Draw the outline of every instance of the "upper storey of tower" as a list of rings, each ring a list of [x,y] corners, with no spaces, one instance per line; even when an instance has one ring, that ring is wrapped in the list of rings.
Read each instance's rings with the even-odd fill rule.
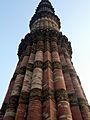
[[[55,16],[55,12],[54,9],[49,0],[41,0],[41,1],[38,6],[35,13],[30,22],[30,27],[31,31],[34,31],[38,29],[55,29],[53,30],[59,31],[60,27],[60,20],[56,14]]]
[[[49,12],[54,14],[54,9],[51,4],[48,0],[42,0],[39,4],[39,5],[36,10],[36,13],[46,12],[44,11]]]

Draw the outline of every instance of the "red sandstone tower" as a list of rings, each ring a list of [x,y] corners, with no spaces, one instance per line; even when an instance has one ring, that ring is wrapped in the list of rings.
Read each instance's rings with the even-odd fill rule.
[[[83,90],[78,76],[71,61],[72,56],[72,52],[71,43],[69,42],[67,37],[60,32],[60,22],[59,18],[55,15],[54,9],[51,4],[48,0],[41,0],[38,7],[37,8],[35,13],[30,22],[30,33],[27,34],[24,39],[21,40],[18,51],[19,61],[16,68],[15,72],[11,80],[6,96],[1,109],[0,112],[0,120],[90,120],[90,115],[89,106]]]

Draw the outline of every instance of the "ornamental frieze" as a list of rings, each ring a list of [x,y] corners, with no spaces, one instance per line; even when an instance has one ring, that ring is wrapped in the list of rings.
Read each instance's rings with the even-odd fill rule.
[[[42,98],[43,102],[48,100],[49,99],[53,99],[54,101],[54,90],[50,88],[46,89],[42,91],[43,94]]]
[[[62,101],[68,101],[68,95],[66,90],[62,89],[58,89],[54,91],[56,92],[55,93],[57,102]]]
[[[34,66],[34,64],[30,63],[28,63],[27,66],[27,70],[31,71],[32,73]]]
[[[30,90],[30,97],[34,97],[37,96],[41,97],[42,95],[42,90],[35,88],[37,89],[34,89]]]
[[[52,64],[53,71],[55,69],[62,69],[62,66],[60,62],[56,61],[55,60]]]
[[[24,104],[28,104],[29,100],[29,93],[25,92],[21,92],[19,100],[19,103]]]
[[[78,102],[77,97],[75,93],[69,93],[68,95],[69,101],[71,106],[78,106]]]
[[[52,66],[51,61],[48,60],[44,62],[43,65],[43,69],[47,69],[48,67],[52,69]]]
[[[19,74],[25,75],[26,69],[26,67],[21,67],[19,71]]]
[[[54,30],[59,31],[59,29],[57,23],[53,20],[49,18],[45,17],[46,18],[43,18],[36,20],[33,24],[31,28],[31,31],[33,31],[37,29],[42,29],[47,28],[56,29]]]
[[[43,67],[43,62],[41,61],[35,61],[34,64],[34,68],[38,67],[41,68]]]

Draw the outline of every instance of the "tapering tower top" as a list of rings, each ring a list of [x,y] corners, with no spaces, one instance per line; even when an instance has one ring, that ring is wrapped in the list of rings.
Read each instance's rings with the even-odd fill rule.
[[[54,14],[54,9],[51,4],[48,0],[42,0],[39,4],[39,5],[36,10],[36,13],[39,13],[44,11],[49,12]]]
[[[31,31],[34,31],[38,29],[53,29],[57,31],[59,31],[60,27],[60,20],[56,14],[55,16],[55,12],[53,7],[49,0],[41,0],[41,1],[38,6],[35,13],[30,22],[30,27]]]

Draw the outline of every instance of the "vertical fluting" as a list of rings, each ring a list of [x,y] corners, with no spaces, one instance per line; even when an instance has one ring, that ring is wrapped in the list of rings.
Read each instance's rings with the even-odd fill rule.
[[[83,92],[79,81],[75,70],[73,66],[69,57],[67,56],[69,56],[67,50],[64,49],[65,58],[67,66],[67,69],[70,75],[72,81],[71,82],[73,83],[73,87],[75,91],[75,95],[74,92],[71,96],[70,94],[71,99],[73,95],[74,98],[72,99],[76,99],[77,102],[77,107],[79,104],[79,107],[83,120],[89,120],[90,118],[89,110],[87,101],[85,96]],[[74,116],[75,116],[75,107],[73,108],[72,106],[72,111],[74,112]],[[78,114],[80,117],[80,113],[79,113]],[[76,98],[75,97],[76,95]],[[79,109],[78,111],[79,112]],[[77,114],[77,112],[76,113]]]
[[[55,38],[52,38],[51,47],[52,51],[50,52],[52,52],[52,56],[53,70],[54,81],[55,89],[55,94],[57,105],[58,115],[58,119],[61,120],[72,120],[72,117],[70,109],[69,100],[68,102],[68,97],[67,93],[64,79],[62,70],[61,65],[61,61],[59,56],[57,42],[57,38],[53,37]]]
[[[18,74],[20,67],[21,61],[19,61],[16,67],[16,69],[10,82],[7,93],[6,94],[4,101],[2,105],[1,112],[2,120],[3,120],[3,118],[9,103],[9,99],[14,85],[15,80]],[[0,118],[1,118],[1,117],[0,116]]]
[[[73,120],[82,120],[82,118],[78,103],[77,96],[76,98],[76,93],[72,82],[68,68],[68,66],[65,58],[69,57],[69,54],[68,56],[64,54],[63,48],[60,49],[62,49],[60,55],[60,57],[62,65],[64,78],[65,82],[68,95],[70,103],[70,106],[72,114]]]
[[[3,119],[6,120],[14,120],[15,118],[17,108],[18,104],[18,102],[20,95],[21,90],[24,78],[25,73],[26,71],[26,67],[29,56],[28,57],[26,53],[26,56],[24,56],[21,62],[19,72],[15,80],[11,94],[9,100],[8,106]]]
[[[43,96],[42,94],[43,98],[43,110],[42,117],[43,115],[42,119],[45,120],[47,119],[52,120],[56,120],[56,108],[54,96],[54,88],[53,79],[53,75],[51,63],[51,57],[50,48],[50,44],[49,39],[51,38],[47,38],[46,40],[45,38],[45,42],[44,57],[44,64],[43,69],[44,67],[44,72],[43,87]]]
[[[28,113],[27,120],[37,120],[35,119],[39,120],[42,120],[42,102],[41,98],[42,96],[42,87],[43,73],[42,67],[43,63],[43,41],[39,41],[39,40],[37,37],[38,43],[37,41],[36,51],[34,63],[34,67],[32,76],[31,83],[30,93],[29,100]]]
[[[14,82],[16,78],[17,74],[15,72],[11,80],[9,85],[8,90],[3,103],[1,108],[0,115],[0,120],[3,120],[4,115],[8,106],[9,99],[13,88]],[[17,69],[17,68],[16,67],[16,69]]]
[[[86,100],[80,85],[78,79],[77,80],[77,75],[75,71],[73,70],[70,75],[71,75],[71,80],[72,78],[73,83],[76,93],[76,94],[78,101],[79,106],[82,116],[83,119],[85,120],[89,120],[90,118],[89,110],[87,100]]]
[[[25,120],[27,117],[27,111],[29,99],[30,90],[31,80],[33,67],[35,54],[30,50],[31,51],[29,59],[26,67],[26,71],[23,83],[21,93],[20,94],[19,103],[16,114],[15,120]],[[32,47],[35,47],[33,44]]]
[[[18,73],[14,73],[14,74],[10,82],[7,93],[5,97],[4,101],[2,105],[0,114],[1,116],[0,116],[0,120],[1,120],[1,118],[2,116],[2,120],[3,120],[3,118],[9,103],[9,100],[13,87],[17,74]]]
[[[24,39],[21,40],[18,51],[19,62],[18,63],[14,74],[12,79],[11,80],[6,96],[1,109],[0,110],[0,120],[90,120],[90,108],[79,79],[71,61],[72,54],[72,50],[71,45],[66,36],[62,35],[62,34],[59,30],[61,26],[60,25],[60,21],[58,17],[56,16],[53,8],[51,4],[48,0],[42,0],[37,8],[35,13],[30,22],[30,33],[27,34]]]

